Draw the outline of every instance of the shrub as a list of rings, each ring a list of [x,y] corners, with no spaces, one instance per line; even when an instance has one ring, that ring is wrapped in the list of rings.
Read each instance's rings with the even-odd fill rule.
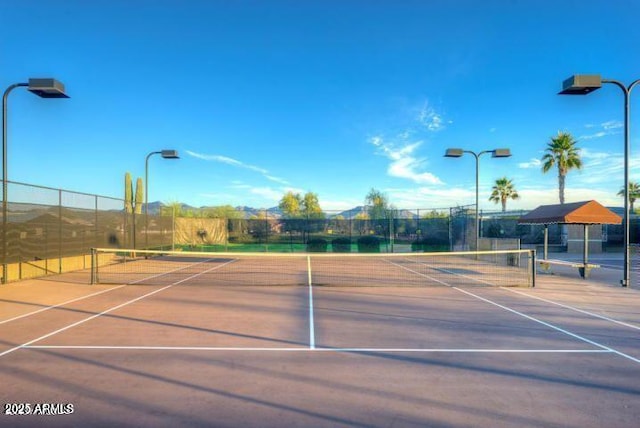
[[[364,236],[357,239],[358,252],[363,253],[380,253],[380,241],[377,237],[373,236]]]
[[[308,240],[307,245],[307,252],[326,252],[328,244],[326,240],[324,239],[319,238],[316,238]]]
[[[342,237],[343,238],[338,238],[334,239],[331,241],[333,252],[351,252],[351,242],[350,238],[346,238]]]

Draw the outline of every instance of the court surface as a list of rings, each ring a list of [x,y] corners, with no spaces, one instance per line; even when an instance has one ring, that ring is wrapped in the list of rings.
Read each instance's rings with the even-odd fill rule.
[[[3,411],[0,426],[200,426],[308,426],[453,427],[464,426],[635,427],[640,419],[640,291],[617,287],[619,271],[602,268],[587,282],[574,274],[539,275],[536,288],[435,286],[429,287],[209,286],[201,281],[183,279],[159,285],[87,285],[88,274],[64,275],[46,280],[32,280],[0,286],[0,368]],[[29,415],[5,415],[26,408],[69,414]]]

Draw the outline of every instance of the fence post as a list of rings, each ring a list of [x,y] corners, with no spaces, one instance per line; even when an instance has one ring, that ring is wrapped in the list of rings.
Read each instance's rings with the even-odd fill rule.
[[[45,246],[44,256],[45,264],[45,273],[49,274],[49,265],[48,267],[50,257],[49,252],[49,228],[47,224],[48,223],[43,223],[43,227]]]
[[[98,195],[95,195],[95,233],[94,244],[97,248],[98,246],[98,242],[99,224],[99,220],[98,207],[99,209],[98,200]]]
[[[61,189],[58,191],[59,195],[59,205],[58,210],[59,214],[59,218],[58,225],[59,223],[58,238],[59,241],[58,246],[58,269],[59,273],[62,273],[62,242],[63,238],[62,217],[62,191]]]
[[[176,219],[175,206],[176,205],[172,206],[172,239],[171,237],[172,242],[171,247],[172,251],[175,251],[175,237]]]
[[[269,232],[268,213],[269,212],[265,209],[265,234],[265,252],[268,252]]]

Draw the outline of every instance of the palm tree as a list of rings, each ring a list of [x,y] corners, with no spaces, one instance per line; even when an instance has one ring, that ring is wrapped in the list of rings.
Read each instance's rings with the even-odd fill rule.
[[[634,203],[640,196],[640,183],[636,182],[629,182],[629,189],[628,189],[630,208],[630,212],[634,214]],[[624,186],[616,195],[625,197]]]
[[[512,180],[503,177],[496,180],[495,184],[492,189],[492,193],[489,200],[496,203],[496,204],[500,202],[502,205],[502,212],[506,212],[506,205],[508,200],[510,199],[514,200],[519,199],[519,195],[516,190],[513,184]]]
[[[564,195],[565,185],[565,178],[568,172],[572,169],[582,169],[582,162],[580,158],[580,149],[576,147],[577,141],[567,132],[559,132],[556,137],[552,137],[550,142],[547,144],[546,153],[542,158],[543,163],[542,168],[543,173],[547,173],[552,167],[556,166],[558,170],[558,174],[559,194],[560,204],[564,204],[565,199]]]

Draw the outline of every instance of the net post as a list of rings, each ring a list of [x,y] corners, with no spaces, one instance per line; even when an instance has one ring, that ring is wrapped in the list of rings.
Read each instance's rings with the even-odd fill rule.
[[[532,249],[531,252],[531,258],[530,256],[531,264],[531,276],[532,280],[531,287],[535,289],[536,283],[536,249]]]
[[[91,248],[91,260],[90,281],[90,285],[94,285],[97,281],[97,252],[95,248]]]

